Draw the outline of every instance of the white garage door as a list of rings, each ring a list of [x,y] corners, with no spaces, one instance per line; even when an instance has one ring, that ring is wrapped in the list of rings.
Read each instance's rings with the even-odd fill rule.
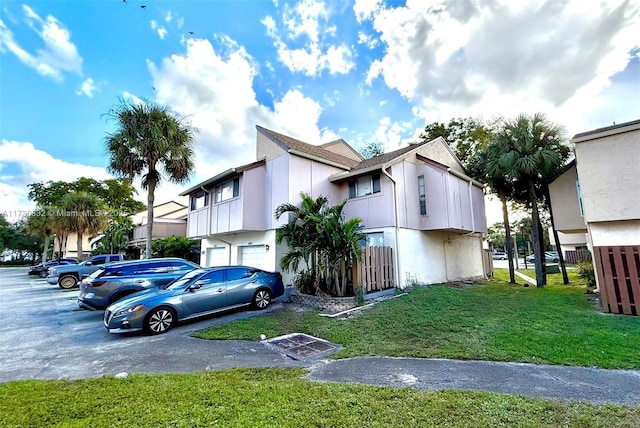
[[[207,267],[216,266],[223,266],[229,264],[227,254],[226,248],[222,247],[217,247],[213,248],[207,248]]]
[[[240,252],[239,257],[239,264],[258,268],[265,269],[265,260],[266,254],[264,245],[254,245],[252,246],[245,246],[239,247]]]

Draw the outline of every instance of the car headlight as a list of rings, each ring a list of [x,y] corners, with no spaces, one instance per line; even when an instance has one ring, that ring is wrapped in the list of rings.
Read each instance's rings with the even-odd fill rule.
[[[56,270],[55,268],[49,268],[48,271],[48,273],[52,275],[53,276],[55,275],[57,271]]]
[[[124,308],[119,310],[115,312],[113,316],[115,317],[127,314],[128,313],[136,312],[142,309],[144,307],[143,303],[138,305]]]

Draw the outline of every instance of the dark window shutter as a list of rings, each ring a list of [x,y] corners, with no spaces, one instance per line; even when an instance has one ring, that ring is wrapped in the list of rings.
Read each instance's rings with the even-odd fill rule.
[[[238,197],[239,195],[239,178],[235,178],[233,182],[233,197]]]
[[[356,186],[355,181],[350,181],[349,184],[349,198],[355,198],[356,196]]]
[[[373,193],[377,193],[381,191],[381,187],[380,176],[379,174],[376,174],[372,176],[373,189]]]

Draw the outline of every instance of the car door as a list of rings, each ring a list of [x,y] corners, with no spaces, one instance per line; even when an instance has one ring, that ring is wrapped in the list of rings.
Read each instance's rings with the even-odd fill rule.
[[[228,268],[226,272],[227,286],[227,301],[229,305],[245,304],[250,302],[257,286],[254,276],[256,269],[254,268],[240,267]]]
[[[183,306],[193,315],[210,311],[221,308],[227,305],[225,275],[224,270],[215,270],[205,274],[197,280],[191,283],[191,287],[184,292],[183,297]]]

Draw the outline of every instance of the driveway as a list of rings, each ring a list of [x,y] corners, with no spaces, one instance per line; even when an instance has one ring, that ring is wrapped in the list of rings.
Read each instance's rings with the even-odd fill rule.
[[[448,389],[479,390],[561,400],[574,400],[636,406],[640,401],[640,370],[606,370],[578,367],[554,366],[499,362],[377,357],[365,357],[337,360],[296,361],[258,341],[207,341],[188,337],[193,331],[283,308],[278,302],[264,312],[241,311],[179,326],[160,336],[128,335],[111,335],[102,327],[102,311],[90,312],[78,309],[75,301],[78,291],[63,291],[47,284],[45,280],[27,278],[27,268],[1,268],[0,273],[0,382],[28,379],[73,379],[114,375],[121,372],[134,373],[179,373],[245,367],[308,367],[311,380],[431,389],[435,390]]]
[[[191,372],[209,369],[222,369],[234,367],[284,367],[302,365],[259,342],[239,341],[206,341],[188,337],[191,332],[236,319],[253,316],[259,313],[250,310],[227,314],[180,326],[161,336],[129,335],[114,335],[107,332],[102,323],[102,311],[79,310],[76,301],[78,290],[64,291],[40,278],[28,278],[27,268],[1,268],[0,273],[0,382],[27,379],[49,379],[97,377],[122,372],[152,373],[167,372]],[[277,303],[266,311],[279,309],[283,304]]]

